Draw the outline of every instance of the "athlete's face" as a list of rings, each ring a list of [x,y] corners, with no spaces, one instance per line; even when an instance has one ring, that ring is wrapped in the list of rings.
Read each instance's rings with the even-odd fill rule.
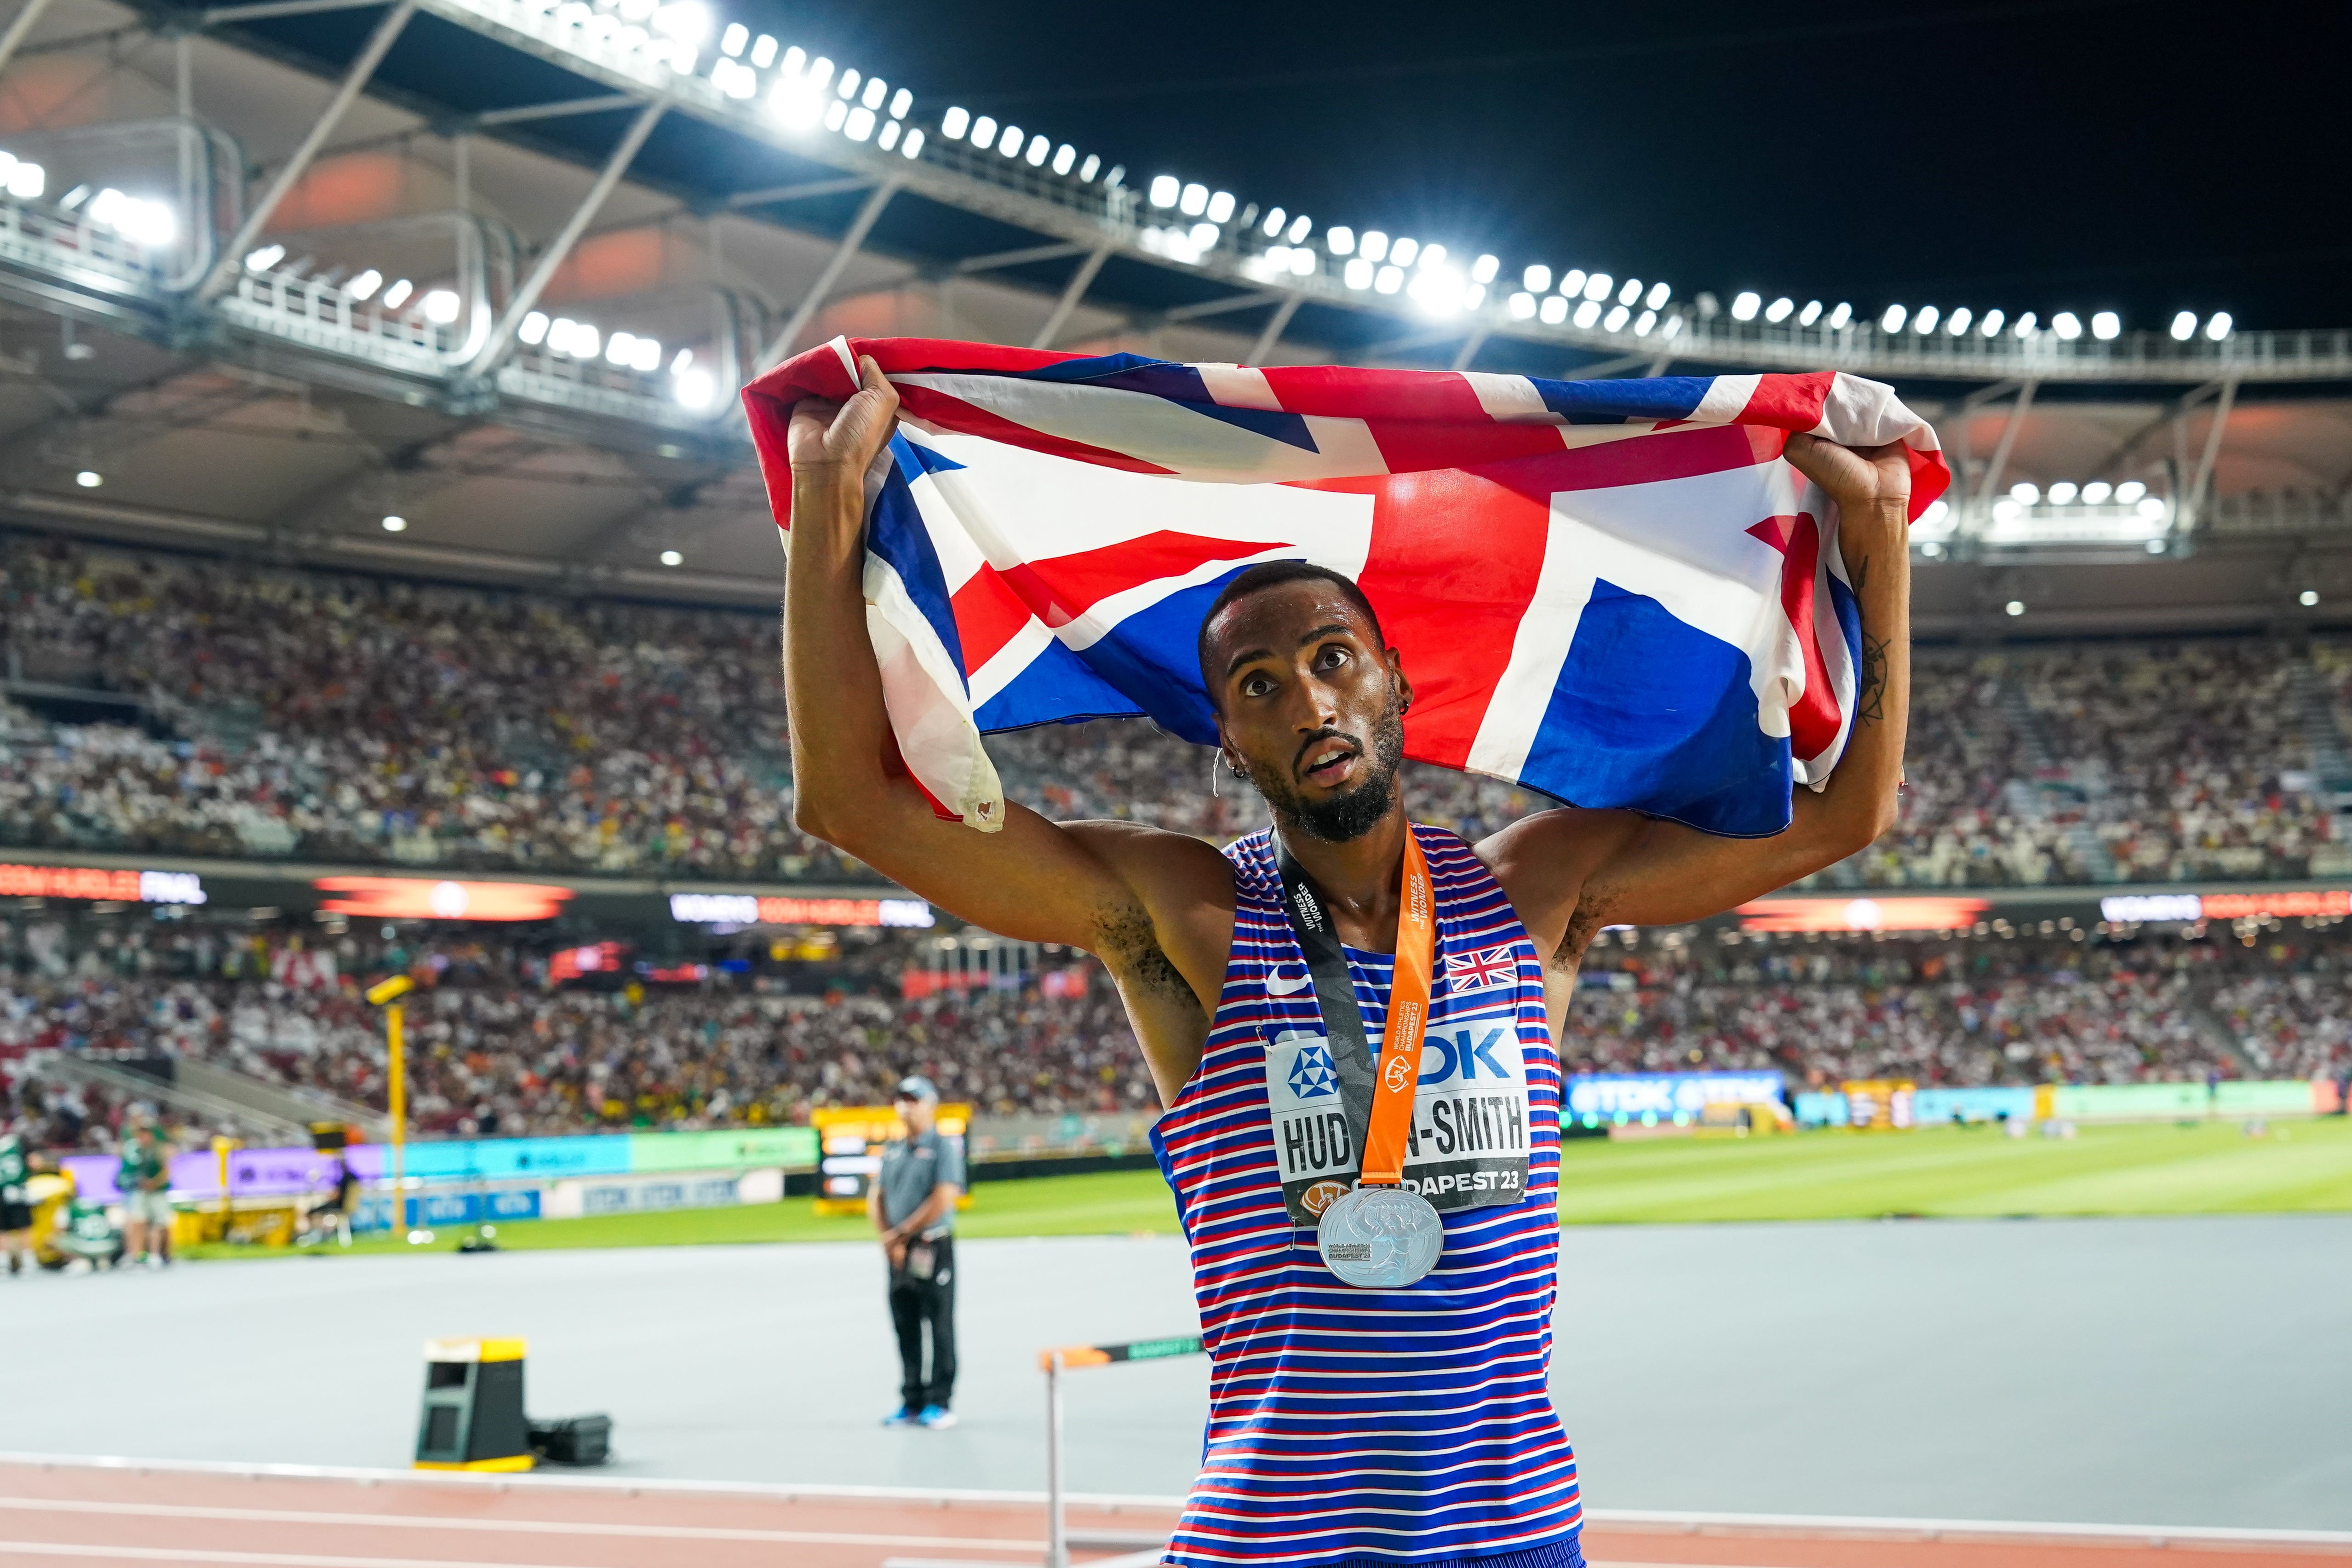
[[[1394,808],[1396,773],[1402,755],[1402,714],[1412,693],[1391,650],[1382,647],[1370,620],[1340,592],[1328,583],[1306,580],[1276,584],[1228,605],[1209,631],[1207,672],[1214,681],[1223,750],[1240,764],[1285,824],[1331,842],[1358,838]]]

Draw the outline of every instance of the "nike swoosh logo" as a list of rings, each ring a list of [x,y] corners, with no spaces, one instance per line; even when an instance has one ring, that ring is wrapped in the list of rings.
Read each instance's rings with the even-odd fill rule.
[[[1286,996],[1295,994],[1309,988],[1313,984],[1311,973],[1303,973],[1296,981],[1286,981],[1278,969],[1269,971],[1265,982],[1265,988],[1271,996]]]

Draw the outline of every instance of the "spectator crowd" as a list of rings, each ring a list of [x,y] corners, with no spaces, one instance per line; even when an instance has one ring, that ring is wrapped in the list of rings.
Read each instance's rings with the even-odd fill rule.
[[[24,846],[715,879],[844,880],[867,873],[794,826],[772,617],[198,563],[0,536],[0,603],[8,668],[22,680],[110,697],[121,721],[98,721],[105,703],[0,702],[0,840]],[[1873,848],[1816,877],[1818,886],[1886,888],[2296,877],[2352,869],[2352,847],[2336,841],[2325,777],[2351,771],[2334,711],[2352,686],[2352,648],[2213,640],[1919,653],[1901,824]],[[1264,825],[1264,805],[1244,789],[1213,790],[1207,753],[1140,721],[1106,721],[994,737],[990,743],[1010,795],[1058,817],[1123,816],[1221,840]],[[1409,788],[1416,814],[1475,838],[1549,801],[1494,781],[1415,764]]]

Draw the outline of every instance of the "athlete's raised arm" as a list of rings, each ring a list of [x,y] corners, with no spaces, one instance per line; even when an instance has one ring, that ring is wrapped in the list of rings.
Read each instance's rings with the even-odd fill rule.
[[[990,834],[940,819],[911,780],[884,768],[889,730],[880,675],[868,637],[863,586],[864,478],[891,435],[898,397],[871,359],[861,360],[862,389],[843,405],[807,400],[794,407],[789,436],[793,486],[784,616],[783,658],[798,826],[965,920],[1008,937],[1079,946],[1105,959],[1133,1007],[1150,996],[1207,1016],[1221,987],[1231,932],[1231,873],[1216,850],[1183,836],[1122,822],[1057,825],[1009,802],[1003,829]],[[1155,1071],[1166,1077],[1161,1055],[1147,1038]]]
[[[1838,543],[1860,606],[1862,654],[1853,721],[1846,749],[1823,790],[1798,789],[1790,826],[1779,835],[1749,840],[1723,837],[1622,812],[1570,809],[1538,814],[1504,829],[1479,846],[1541,948],[1572,960],[1602,924],[1669,924],[1707,918],[1797,880],[1868,847],[1895,823],[1907,721],[1909,669],[1908,463],[1899,444],[1859,451],[1799,434],[1787,445],[1788,460],[1826,491],[1838,508]]]

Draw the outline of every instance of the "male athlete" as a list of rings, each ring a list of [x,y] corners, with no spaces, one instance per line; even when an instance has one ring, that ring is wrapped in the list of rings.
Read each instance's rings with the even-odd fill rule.
[[[1908,689],[1907,464],[1898,446],[1858,452],[1797,434],[1786,455],[1836,502],[1841,549],[1860,600],[1864,653],[1852,739],[1824,791],[1797,791],[1792,825],[1770,838],[1729,840],[1622,811],[1560,808],[1521,819],[1472,847],[1441,828],[1410,827],[1396,785],[1412,683],[1362,593],[1342,575],[1286,562],[1245,570],[1217,598],[1200,634],[1201,669],[1217,716],[1221,762],[1265,795],[1276,826],[1225,849],[1132,822],[1054,823],[1014,805],[995,834],[938,819],[913,783],[885,769],[889,731],[861,591],[864,477],[893,429],[897,395],[869,358],[847,403],[802,402],[789,426],[793,489],[783,649],[799,825],[971,922],[1017,939],[1075,944],[1098,955],[1113,973],[1167,1110],[1153,1134],[1190,1239],[1213,1394],[1204,1460],[1169,1562],[1578,1568],[1576,1467],[1546,1387],[1557,1266],[1558,1037],[1581,953],[1602,925],[1685,923],[1738,905],[1863,849],[1894,822]],[[1348,1184],[1350,1129],[1334,1114],[1348,1065],[1301,931],[1291,879],[1309,883],[1339,942],[1368,1051],[1382,1036],[1403,914],[1434,958],[1408,1178],[1443,1211],[1443,1248],[1431,1273],[1405,1288],[1351,1288],[1317,1253],[1314,1215]],[[1401,891],[1418,865],[1433,892],[1434,922]],[[1307,1181],[1336,1160],[1340,1182]]]

